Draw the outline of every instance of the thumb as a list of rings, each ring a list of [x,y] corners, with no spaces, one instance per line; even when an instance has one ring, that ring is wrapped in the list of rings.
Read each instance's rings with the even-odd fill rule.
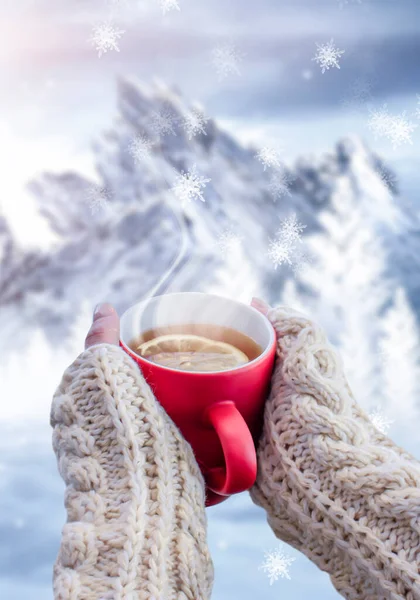
[[[96,306],[93,317],[93,322],[87,335],[85,342],[85,349],[97,344],[106,343],[118,345],[120,329],[119,317],[114,307],[108,303],[101,303]]]
[[[271,307],[263,300],[259,298],[255,297],[253,297],[251,302],[251,306],[255,308],[264,315],[267,316],[267,314]]]

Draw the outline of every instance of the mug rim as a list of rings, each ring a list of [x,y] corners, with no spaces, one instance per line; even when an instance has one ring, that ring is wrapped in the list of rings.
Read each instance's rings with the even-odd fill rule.
[[[167,294],[162,294],[158,296],[153,296],[130,306],[121,316],[119,320],[122,320],[128,311],[137,306],[145,305],[154,299],[170,296],[190,295],[203,296],[222,298],[231,302],[234,304],[243,306],[257,314],[268,329],[269,333],[269,340],[263,352],[254,359],[248,362],[229,369],[214,371],[191,371],[180,369],[176,369],[159,364],[137,354],[129,348],[122,338],[120,329],[120,343],[126,352],[137,361],[143,361],[154,367],[174,373],[204,376],[210,376],[234,373],[250,368],[257,364],[267,356],[271,352],[276,339],[274,328],[268,318],[252,306],[231,298],[203,292],[174,292]]]

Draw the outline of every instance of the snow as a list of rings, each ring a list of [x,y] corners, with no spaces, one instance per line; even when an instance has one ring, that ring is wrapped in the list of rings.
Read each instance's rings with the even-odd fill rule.
[[[111,195],[110,191],[105,188],[96,186],[91,186],[87,193],[87,198],[92,214],[97,212],[106,207],[108,202],[110,201]]]
[[[110,50],[120,51],[118,44],[119,40],[125,32],[124,30],[120,30],[111,22],[104,22],[95,26],[92,31],[92,35],[90,39],[91,44],[94,46],[98,53],[99,58]]]
[[[219,249],[220,249],[222,253],[226,253],[234,250],[242,244],[243,236],[235,232],[231,229],[226,229],[218,236],[217,241],[217,245]]]
[[[295,275],[299,275],[305,272],[314,262],[314,258],[307,248],[301,245],[295,247],[293,254],[293,260],[291,266],[292,271]]]
[[[76,317],[67,340],[63,340],[60,345],[54,346],[50,344],[42,331],[38,329],[34,332],[29,343],[23,347],[20,353],[10,353],[2,359],[1,368],[1,381],[2,397],[9,399],[1,405],[0,422],[16,423],[16,421],[35,421],[40,417],[46,419],[50,408],[52,396],[57,386],[64,370],[84,348],[84,339],[89,329],[92,320],[93,306],[90,302],[84,302],[80,310],[76,312]],[[19,402],[14,402],[10,400],[18,394]]]
[[[212,284],[219,268],[217,238],[230,221],[236,234],[242,238],[247,260],[261,277],[268,300],[278,302],[286,279],[297,275],[299,261],[284,271],[280,280],[273,264],[284,264],[291,255],[277,225],[290,216],[291,208],[305,225],[305,244],[295,244],[295,254],[318,254],[318,248],[308,248],[306,240],[320,229],[318,213],[329,205],[332,197],[343,204],[342,217],[328,228],[327,241],[351,246],[351,238],[340,240],[340,232],[345,232],[363,203],[363,218],[384,227],[378,239],[392,251],[393,260],[386,265],[397,279],[408,269],[412,275],[402,282],[414,298],[417,293],[418,230],[414,216],[400,227],[399,208],[401,201],[379,175],[385,168],[374,155],[354,139],[341,143],[329,154],[316,161],[301,161],[287,169],[287,177],[293,180],[286,202],[273,202],[272,178],[280,172],[268,167],[265,172],[255,157],[259,148],[245,148],[212,121],[207,122],[206,136],[163,135],[154,147],[150,160],[132,160],[127,150],[135,138],[143,136],[153,140],[152,121],[156,114],[171,115],[170,123],[183,123],[191,105],[169,88],[159,85],[147,87],[127,78],[119,83],[119,117],[95,144],[96,183],[76,173],[43,176],[29,185],[41,214],[57,238],[56,245],[44,251],[24,251],[7,226],[1,234],[3,287],[0,297],[3,306],[0,318],[3,333],[0,348],[15,348],[28,343],[35,323],[40,323],[50,341],[65,339],[75,314],[85,298],[93,304],[105,299],[113,302],[120,312],[149,293],[150,289],[178,291],[192,289],[203,291]],[[335,283],[315,272],[308,282],[310,288],[333,300]],[[340,268],[339,252],[333,247],[328,258],[328,268]],[[98,194],[98,210],[93,214],[88,200],[91,188]],[[342,199],[340,189],[341,179],[349,185]],[[390,229],[399,225],[401,240]],[[22,297],[18,304],[9,304],[12,297]],[[320,251],[329,245],[322,239]],[[182,255],[174,270],[170,266]],[[269,247],[273,260],[266,260]],[[338,288],[338,299],[344,295]],[[337,266],[333,261],[337,251]]]
[[[386,192],[390,198],[391,195],[392,197],[392,192],[396,189],[398,184],[396,176],[391,172],[382,169],[378,172],[381,181],[386,187]]]
[[[271,147],[266,146],[261,148],[258,152],[256,156],[260,162],[264,165],[264,171],[268,167],[281,168],[280,151],[276,149]]]
[[[382,358],[384,404],[388,407],[389,415],[396,416],[403,410],[406,419],[416,419],[419,415],[418,399],[420,395],[420,329],[415,316],[404,289],[399,286],[394,293],[392,304],[381,319],[381,338],[378,345]]]
[[[183,203],[190,202],[195,199],[198,199],[205,203],[205,199],[202,194],[207,183],[211,181],[211,179],[203,177],[197,173],[196,165],[194,164],[189,172],[183,172],[177,176],[172,190],[175,196]]]
[[[137,136],[130,144],[129,149],[130,153],[136,162],[142,163],[142,161],[150,159],[150,153],[152,146],[152,141],[145,136]]]
[[[291,265],[291,250],[289,244],[281,238],[279,239],[270,240],[269,247],[266,255],[270,258],[274,265],[275,269],[285,263]]]
[[[189,113],[185,116],[184,121],[184,128],[189,140],[191,140],[195,135],[200,134],[207,135],[205,130],[206,124],[209,119],[204,115],[203,111],[196,107],[193,107]]]
[[[276,550],[266,553],[266,560],[259,568],[267,572],[269,576],[271,585],[280,577],[290,579],[288,568],[296,559],[295,557],[288,556],[284,551],[281,545]]]
[[[333,38],[329,42],[324,44],[320,44],[316,43],[317,51],[315,55],[312,59],[320,65],[322,74],[324,74],[326,70],[328,70],[333,67],[340,69],[339,59],[346,52],[343,50],[341,50],[335,46]]]
[[[408,143],[413,144],[412,137],[413,132],[418,126],[417,124],[409,120],[406,116],[406,111],[404,111],[398,115],[394,115],[392,118],[392,123],[390,129],[384,134],[390,139],[393,144],[394,148],[404,143]]]
[[[222,80],[232,74],[237,75],[241,75],[239,66],[243,58],[243,55],[233,42],[226,42],[215,47],[212,51],[212,63],[217,73],[219,80]]]
[[[274,240],[270,240],[267,256],[271,259],[276,269],[279,266],[285,263],[289,265],[299,265],[301,261],[305,259],[306,254],[302,253],[298,247],[301,242],[301,232],[307,227],[298,222],[295,213],[284,220],[280,228],[277,232],[277,236]]]
[[[418,376],[420,344],[418,323],[401,289],[394,299],[391,282],[387,276],[387,253],[377,233],[378,211],[373,211],[371,206],[372,200],[368,194],[362,195],[356,205],[353,199],[353,189],[349,181],[341,179],[328,207],[318,216],[323,229],[319,232],[305,236],[305,246],[312,255],[312,260],[296,276],[297,282],[310,291],[310,295],[300,295],[294,286],[288,293],[297,296],[301,305],[323,325],[339,349],[344,365],[345,373],[357,401],[368,411],[379,404],[379,411],[386,411],[387,416],[408,422],[420,419]],[[352,167],[355,174],[359,173],[371,187],[371,182],[381,186],[377,191],[380,199],[383,187],[377,174],[363,171],[359,155],[354,157]],[[385,203],[381,211],[387,213]],[[387,219],[382,217],[381,221],[386,223]]]
[[[407,118],[405,110],[400,114],[390,114],[385,103],[381,108],[370,111],[371,115],[368,121],[368,127],[372,130],[376,137],[383,137],[390,140],[394,148],[406,143],[413,144],[412,135],[418,125]]]
[[[307,226],[299,223],[295,214],[291,215],[291,216],[284,220],[279,231],[279,234],[285,242],[291,245],[291,246],[301,241],[301,235],[303,231]]]
[[[293,181],[293,177],[289,173],[284,170],[277,170],[271,177],[269,185],[269,189],[274,201],[279,198],[283,196],[292,196],[290,189],[290,186]]]
[[[387,435],[390,427],[394,421],[389,419],[384,415],[380,409],[376,409],[376,410],[368,414],[369,417],[373,425],[383,434]]]
[[[225,237],[223,239],[219,238],[219,245],[221,257],[220,265],[215,274],[215,282],[207,288],[205,292],[231,298],[247,304],[251,303],[252,297],[257,296],[261,287],[261,279],[258,273],[247,256],[241,238],[233,235],[229,238]]]
[[[170,107],[165,104],[158,112],[154,112],[151,119],[152,125],[152,129],[157,136],[163,136],[169,134],[176,135],[174,128],[176,123],[176,119],[174,113]]]

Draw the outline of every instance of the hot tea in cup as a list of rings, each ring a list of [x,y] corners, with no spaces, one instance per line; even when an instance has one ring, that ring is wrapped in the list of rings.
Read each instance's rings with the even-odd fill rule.
[[[253,307],[231,299],[204,293],[189,292],[167,294],[150,298],[131,307],[122,315],[120,345],[138,364],[144,377],[157,399],[191,446],[206,483],[206,507],[218,504],[233,494],[249,489],[255,482],[257,470],[256,449],[262,429],[264,405],[268,394],[276,347],[275,332],[269,320]]]
[[[152,362],[176,369],[197,372],[224,371],[247,363],[253,360],[262,353],[262,347],[250,337],[234,329],[224,326],[209,324],[187,324],[162,327],[148,330],[129,342],[128,346],[140,356]]]

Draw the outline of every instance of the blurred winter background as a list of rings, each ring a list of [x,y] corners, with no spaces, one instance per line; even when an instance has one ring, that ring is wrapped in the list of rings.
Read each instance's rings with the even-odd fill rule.
[[[287,303],[318,319],[341,352],[357,399],[384,432],[420,459],[417,430],[420,419],[420,231],[418,190],[420,183],[420,8],[418,0],[177,0],[1,0],[0,31],[1,104],[0,251],[0,483],[0,597],[5,600],[52,599],[52,570],[65,520],[64,489],[52,450],[49,417],[51,398],[63,371],[81,350],[94,305],[102,300],[112,301],[120,312],[145,296],[173,291],[209,291],[249,301],[254,293],[274,304]],[[292,548],[282,547],[288,557],[297,559],[287,567],[274,555],[279,545],[264,516],[244,493],[208,510],[210,543],[216,571],[213,599],[339,598],[326,576]]]

